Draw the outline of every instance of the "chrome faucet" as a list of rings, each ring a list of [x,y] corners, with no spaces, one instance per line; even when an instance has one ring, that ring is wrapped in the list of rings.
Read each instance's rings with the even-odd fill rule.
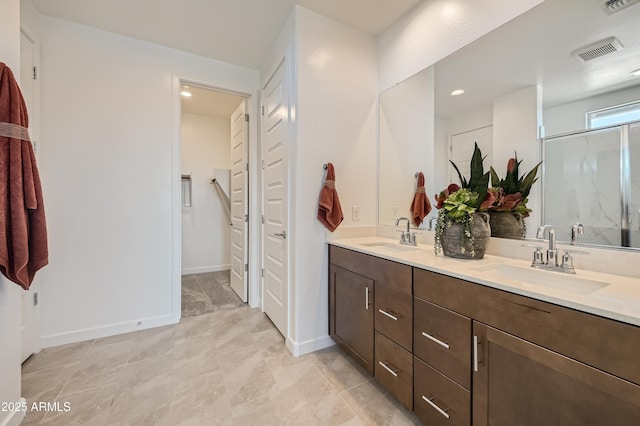
[[[578,235],[580,235],[584,233],[584,228],[582,224],[580,223],[575,223],[572,225],[571,234],[571,245],[576,245],[578,241]]]
[[[573,265],[573,259],[571,254],[589,254],[588,252],[576,250],[564,250],[563,256],[558,256],[558,251],[556,245],[556,240],[555,229],[549,225],[543,225],[538,228],[536,237],[539,239],[544,239],[545,231],[549,234],[549,246],[547,251],[546,262],[543,258],[541,248],[537,246],[534,255],[534,259],[531,266],[537,268],[567,273],[575,274],[575,269]],[[574,225],[577,240],[577,233],[582,233],[582,224]],[[574,244],[573,231],[572,227],[572,244]]]
[[[537,239],[544,239],[545,231],[548,231],[549,239],[549,247],[547,251],[547,258],[546,265],[558,265],[557,260],[557,253],[555,233],[555,229],[550,225],[543,225],[538,228],[537,233]]]
[[[415,233],[410,233],[410,219],[405,217],[401,217],[396,220],[396,226],[398,226],[402,220],[406,220],[407,224],[406,225],[406,232],[402,231],[400,239],[400,244],[412,245],[416,246],[417,245]]]

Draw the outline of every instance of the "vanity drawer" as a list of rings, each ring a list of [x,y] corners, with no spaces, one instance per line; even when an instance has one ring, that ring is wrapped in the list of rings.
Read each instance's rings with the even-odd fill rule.
[[[425,424],[432,426],[444,425],[467,426],[471,425],[471,403],[470,392],[417,358],[414,358],[414,410],[417,417]]]
[[[375,329],[390,339],[399,344],[410,352],[412,351],[412,326],[413,322],[412,305],[413,299],[411,294],[403,292],[382,284],[375,282]]]
[[[472,323],[470,319],[461,315],[418,298],[414,298],[414,354],[467,389],[470,389],[471,381],[471,343]]]
[[[330,263],[334,264],[341,267],[366,277],[386,284],[397,289],[408,293],[412,293],[412,267],[377,257],[334,246],[329,246]]]
[[[413,408],[413,357],[410,353],[378,332],[375,332],[375,377],[378,382],[389,391],[404,405],[411,411]]]

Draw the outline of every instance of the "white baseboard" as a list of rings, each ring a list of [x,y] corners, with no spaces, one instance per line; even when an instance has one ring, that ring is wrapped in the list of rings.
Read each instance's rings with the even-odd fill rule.
[[[157,327],[166,325],[175,324],[180,321],[180,313],[176,315],[171,314],[146,318],[101,326],[77,330],[73,330],[68,332],[42,336],[41,340],[43,348],[56,346],[99,338]]]
[[[286,345],[287,349],[291,352],[293,356],[297,357],[320,350],[335,345],[335,343],[330,336],[326,335],[321,337],[309,340],[302,342],[296,342],[287,337],[286,341]]]
[[[190,268],[183,268],[181,274],[184,275],[198,274],[200,273],[215,272],[229,270],[230,268],[230,263],[225,265],[220,265],[200,267]]]
[[[2,419],[0,416],[0,426],[18,426],[24,419],[26,415],[26,411],[16,411],[8,413],[6,412],[0,414],[8,414],[6,418]],[[26,403],[26,401],[23,397],[21,400]]]

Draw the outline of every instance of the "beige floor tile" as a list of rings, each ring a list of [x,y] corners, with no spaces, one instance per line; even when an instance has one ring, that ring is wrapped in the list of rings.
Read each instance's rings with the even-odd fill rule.
[[[373,379],[363,368],[345,354],[338,346],[334,346],[306,355],[314,360],[320,370],[335,389],[339,392],[343,390],[348,389]]]
[[[44,418],[41,424],[54,425],[85,425],[98,426],[105,425],[107,420],[110,408],[116,392],[116,384],[105,387],[97,388],[67,396],[58,398],[58,401],[62,410],[49,412]],[[65,404],[68,404],[69,411],[65,411]]]
[[[394,397],[390,395],[374,381],[366,382],[341,392],[340,395],[359,418],[367,425],[387,425],[391,426],[412,425],[419,425],[420,423],[415,416],[400,404]]]
[[[162,406],[164,407],[159,407],[148,412],[140,414],[135,414],[135,412],[129,413],[125,418],[115,421],[111,415],[107,420],[107,425],[120,426],[173,426],[170,422],[169,418],[170,406]]]
[[[135,340],[131,350],[131,354],[128,361],[130,363],[159,356],[172,354],[175,343],[175,325],[140,331]]]
[[[232,352],[220,353],[218,357],[224,382],[229,396],[229,402],[232,407],[247,402],[251,401],[270,394],[276,387],[276,382],[272,374],[267,367],[265,362],[253,346]]]
[[[84,359],[93,342],[93,340],[43,349],[40,353],[34,355],[23,364],[22,369],[22,373],[28,373],[76,363]]]

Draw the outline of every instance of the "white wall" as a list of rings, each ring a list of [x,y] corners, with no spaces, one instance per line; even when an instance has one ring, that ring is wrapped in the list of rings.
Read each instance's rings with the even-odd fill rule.
[[[182,207],[182,274],[189,274],[225,270],[230,268],[230,228],[226,205],[222,200],[211,181],[213,177],[213,169],[231,169],[231,156],[230,149],[231,131],[230,118],[207,117],[194,114],[182,114],[182,174],[191,174],[192,207]],[[226,188],[227,196],[231,195]]]
[[[545,135],[550,136],[585,129],[586,125],[585,119],[586,113],[600,109],[623,104],[640,100],[640,85],[631,88],[608,93],[583,99],[573,102],[544,109],[544,116]]]
[[[21,289],[0,274],[0,402],[15,402],[20,401],[21,391],[21,381],[20,352],[21,344],[20,335]],[[0,60],[11,68],[16,78],[20,78],[20,0],[4,0],[0,5]],[[22,413],[0,411],[0,425],[17,425],[23,417]]]
[[[411,219],[411,226],[415,226],[410,208],[417,184],[415,172],[423,172],[425,179],[425,189],[430,200],[434,194],[440,191],[434,185],[434,96],[434,68],[430,67],[380,95],[379,124],[379,190],[379,225],[395,225],[396,218],[405,217]],[[422,223],[423,228],[428,226],[428,217]],[[438,214],[434,210],[430,216]]]
[[[297,137],[295,157],[295,185],[292,209],[295,225],[290,247],[293,267],[291,285],[295,287],[294,308],[295,333],[293,337],[301,354],[332,343],[328,336],[328,254],[325,242],[329,233],[316,218],[318,198],[324,179],[323,163],[333,162],[336,172],[336,184],[345,218],[340,227],[376,225],[376,189],[376,86],[377,80],[375,42],[372,37],[302,8],[296,7],[296,27],[298,87],[297,106]],[[352,206],[360,206],[360,221],[352,221]]]
[[[537,86],[532,86],[501,97],[494,100],[493,117],[493,165],[499,176],[504,177],[508,160],[517,152],[519,160],[523,160],[519,169],[521,175],[530,171],[541,159],[541,151],[538,138],[538,128],[542,107]],[[542,212],[541,207],[542,186],[540,179],[532,188],[527,207],[533,210],[526,220],[528,237],[535,237],[537,228],[541,223]],[[540,168],[537,175],[541,177],[542,172]]]
[[[544,0],[521,0],[516,2],[508,0],[480,0],[476,1],[454,0],[428,0],[420,3],[391,27],[378,38],[379,72],[378,88],[382,91],[440,60],[460,48],[535,6]]]
[[[180,237],[180,207],[173,200],[179,200],[180,178],[179,129],[178,86],[175,77],[253,95],[257,94],[258,72],[48,17],[41,16],[42,101],[43,185],[46,189],[50,247],[50,265],[44,270],[46,281],[41,298],[44,347],[179,321]]]

